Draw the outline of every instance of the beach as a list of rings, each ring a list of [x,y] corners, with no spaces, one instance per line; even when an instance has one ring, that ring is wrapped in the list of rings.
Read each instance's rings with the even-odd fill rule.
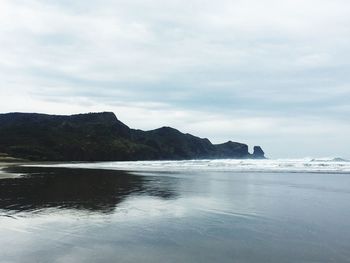
[[[174,162],[119,162],[42,165],[11,167],[6,172],[27,175],[14,180],[7,178],[0,181],[0,262],[45,262],[201,262],[349,262],[350,240],[350,180],[347,163],[326,162],[313,164],[314,160],[282,161],[195,160]],[[244,170],[237,170],[238,163]]]
[[[5,171],[7,167],[15,166],[20,164],[22,163],[14,163],[3,161],[0,160],[0,179],[11,178],[15,178],[19,176],[17,174],[9,173]]]

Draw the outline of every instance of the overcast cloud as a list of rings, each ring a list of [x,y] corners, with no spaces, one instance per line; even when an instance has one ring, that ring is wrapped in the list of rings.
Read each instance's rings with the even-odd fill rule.
[[[217,1],[177,0],[168,1],[154,0],[96,1],[40,0],[1,0],[0,7],[0,112],[19,111],[63,114],[96,111],[114,111],[118,118],[130,126],[145,129],[150,129],[166,125],[210,139],[214,142],[222,142],[230,139],[244,142],[250,145],[260,144],[270,157],[341,156],[349,158],[350,135],[350,0],[221,0]]]

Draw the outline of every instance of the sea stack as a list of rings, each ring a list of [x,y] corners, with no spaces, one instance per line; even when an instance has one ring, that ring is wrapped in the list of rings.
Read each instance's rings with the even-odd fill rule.
[[[254,146],[253,158],[256,159],[265,159],[265,155],[264,157],[265,154],[261,147],[259,146]]]

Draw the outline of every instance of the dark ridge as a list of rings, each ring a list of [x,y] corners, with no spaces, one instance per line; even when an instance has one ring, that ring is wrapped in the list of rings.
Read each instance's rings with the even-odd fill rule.
[[[163,160],[217,158],[265,158],[264,153],[260,147],[254,147],[254,153],[250,154],[246,144],[231,141],[221,144],[214,145],[207,139],[203,139],[189,134],[185,134],[171,127],[165,127],[148,131],[130,129],[127,125],[118,120],[114,113],[110,112],[71,115],[67,116],[63,115],[53,115],[33,113],[14,113],[0,114],[0,152],[12,157],[38,161],[111,161],[142,160]]]
[[[248,146],[245,144],[240,143],[236,142],[228,141],[228,142],[221,144],[219,144],[215,145],[218,151],[219,156],[217,157],[224,158],[230,155],[230,158],[246,158],[248,154],[249,156],[248,150]]]

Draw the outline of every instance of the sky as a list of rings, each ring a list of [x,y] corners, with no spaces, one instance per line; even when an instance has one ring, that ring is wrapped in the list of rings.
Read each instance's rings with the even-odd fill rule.
[[[55,114],[67,114],[102,111],[113,111],[119,119],[132,128],[148,130],[164,126],[172,126],[184,132],[208,138],[215,144],[229,140],[247,143],[251,150],[254,145],[261,145],[270,158],[325,157],[329,156],[350,158],[350,0],[172,0],[78,0],[0,0],[0,112],[37,112]]]

